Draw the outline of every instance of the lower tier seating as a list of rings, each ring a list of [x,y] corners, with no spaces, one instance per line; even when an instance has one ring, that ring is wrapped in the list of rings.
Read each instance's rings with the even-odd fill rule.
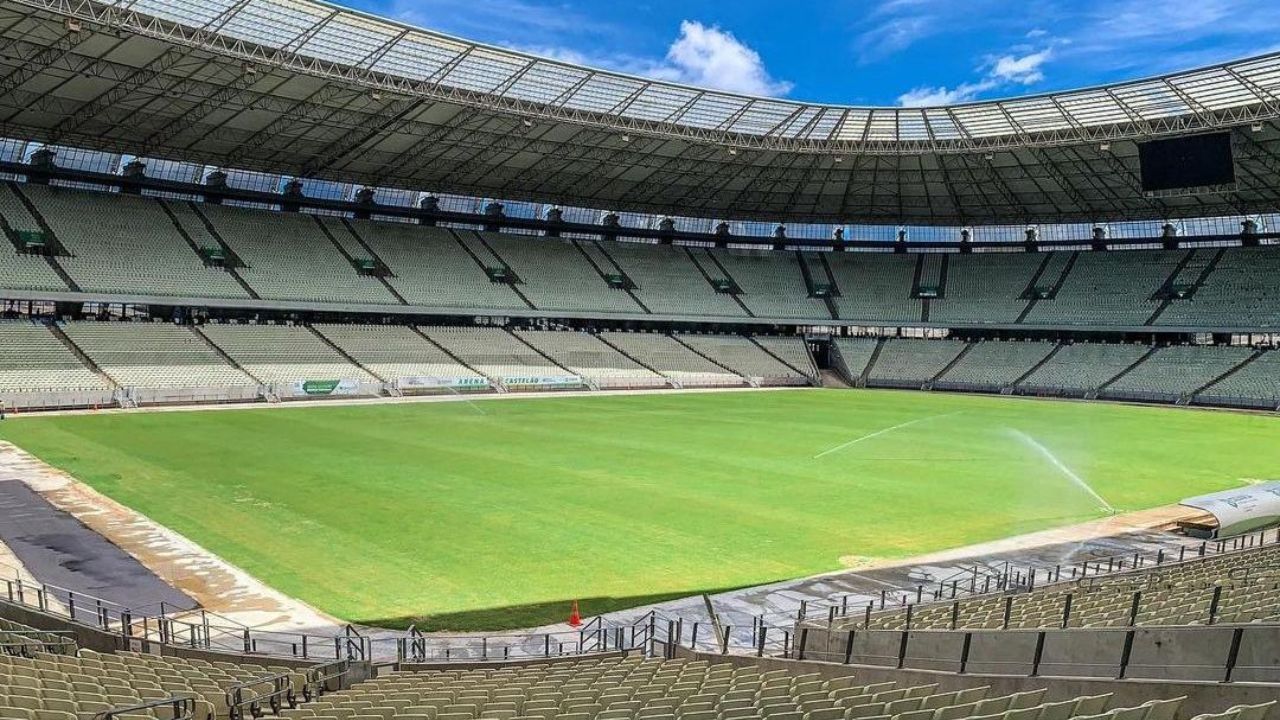
[[[881,341],[874,338],[838,338],[833,341],[834,349],[838,354],[840,359],[849,374],[849,380],[856,381],[864,374],[875,353]]]
[[[613,346],[665,376],[686,386],[720,386],[745,384],[744,378],[700,354],[682,342],[668,335],[653,333],[603,332],[599,336]]]
[[[193,720],[221,720],[232,717],[233,709],[244,717],[287,707],[305,699],[309,681],[306,671],[247,662],[212,661],[126,652],[108,654],[83,649],[67,654],[38,651],[22,654],[0,653],[0,716],[6,720],[82,720],[110,712],[125,720],[162,720],[172,717],[172,706],[164,701],[182,698],[194,706]],[[155,703],[155,707],[121,710]]]
[[[1256,406],[1272,408],[1280,407],[1280,352],[1272,350],[1262,354],[1252,362],[1205,390],[1200,396],[1206,399],[1214,399],[1238,401],[1245,401]]]
[[[563,367],[603,388],[638,387],[662,387],[668,383],[663,376],[646,368],[594,335],[586,332],[559,332],[517,331],[518,337]]]
[[[71,322],[64,326],[64,332],[93,362],[122,387],[169,388],[208,388],[257,385],[256,381],[228,363],[189,327],[160,322]]]
[[[920,629],[965,629],[1042,628],[1066,627],[1116,627],[1129,625],[1134,608],[1134,591],[1141,591],[1133,624],[1140,626],[1167,626],[1270,622],[1280,621],[1280,547],[1265,547],[1261,549],[1189,561],[1148,570],[1046,586],[1029,593],[1009,596],[990,594],[959,600],[954,606],[950,601],[913,607],[910,627]],[[905,609],[872,614],[872,629],[904,629],[907,622]],[[865,625],[864,617],[845,621],[844,628]],[[1006,603],[1010,617],[1005,625]]]
[[[1185,396],[1211,383],[1245,361],[1252,353],[1252,349],[1241,347],[1217,347],[1171,346],[1158,350],[1142,363],[1106,389],[1106,393],[1122,394],[1140,399],[1144,396],[1160,398]]]
[[[409,327],[376,325],[316,325],[315,328],[331,342],[378,377],[392,383],[409,378],[464,379],[481,377],[478,373],[453,359],[443,350]]]
[[[719,335],[689,335],[680,336],[681,341],[703,355],[711,358],[741,376],[762,380],[768,383],[787,383],[808,381],[809,377],[794,369],[770,354],[748,337]]]
[[[211,324],[201,328],[205,335],[226,354],[253,376],[265,383],[291,383],[299,381],[319,381],[350,380],[364,382],[376,382],[375,378],[349,361],[318,337],[310,328],[304,326]]]
[[[489,378],[501,381],[505,378],[515,378],[536,376],[553,377],[565,377],[573,374],[544,357],[535,350],[504,329],[493,327],[422,327],[422,331],[434,342],[472,368]]]
[[[1076,343],[1063,346],[1052,358],[1019,384],[1019,388],[1039,392],[1087,393],[1097,390],[1142,358],[1150,350],[1146,346],[1122,344]]]
[[[297,710],[285,711],[286,717],[331,720],[354,718],[465,720],[469,718],[513,720],[827,720],[870,718],[889,720],[961,720],[974,717],[995,720],[1068,720],[1072,718],[1174,720],[1185,698],[1152,699],[1135,708],[1118,708],[1110,695],[1077,696],[1048,703],[1043,689],[1001,695],[984,686],[942,692],[936,683],[910,680],[869,683],[850,675],[834,676],[784,667],[709,663],[701,660],[652,660],[624,658],[568,661],[522,667],[392,673],[327,697]],[[1254,712],[1265,715],[1269,705]]]
[[[46,326],[20,321],[0,321],[0,392],[34,392],[51,390],[64,391],[108,389],[109,385],[87,367]]]
[[[974,389],[999,390],[1012,385],[1020,378],[1029,372],[1053,351],[1055,344],[1042,342],[991,342],[977,343],[952,367],[938,379],[939,387],[955,386],[960,389]]]
[[[930,382],[970,346],[966,343],[951,340],[893,339],[886,342],[870,371],[868,382],[872,385],[918,388]]]

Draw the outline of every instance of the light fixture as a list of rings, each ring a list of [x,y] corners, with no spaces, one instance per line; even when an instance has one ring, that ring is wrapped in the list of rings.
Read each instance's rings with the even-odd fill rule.
[[[73,33],[78,33],[82,31],[82,25],[79,19],[69,17],[65,19],[64,25],[67,31]]]
[[[371,99],[375,101],[382,101],[382,94],[378,91],[374,90],[370,94]]]
[[[1251,125],[1251,131],[1255,133],[1261,133],[1264,129],[1264,124],[1261,122],[1257,122]]]
[[[622,134],[621,137],[621,141],[624,143],[630,143],[632,139],[630,135],[628,134]]]
[[[994,160],[994,153],[988,152],[984,155],[985,160],[989,162]]]
[[[533,127],[533,121],[527,118],[523,120],[523,122],[524,127],[531,128]]]
[[[1110,152],[1112,148],[1111,142],[1104,142],[1099,145],[1099,150],[1103,152]]]
[[[736,148],[730,147],[728,150],[729,155],[734,156],[738,155],[738,150]]]
[[[839,164],[843,163],[844,159],[843,157],[838,156],[833,158],[833,162],[837,164]]]
[[[253,76],[257,74],[257,69],[254,65],[246,63],[243,67],[243,71],[246,75]]]

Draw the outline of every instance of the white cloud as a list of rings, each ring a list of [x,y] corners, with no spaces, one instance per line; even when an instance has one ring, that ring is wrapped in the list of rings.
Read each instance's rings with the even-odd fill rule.
[[[898,99],[899,105],[906,107],[931,107],[969,102],[977,99],[979,95],[992,89],[997,85],[988,79],[975,83],[966,83],[950,88],[944,86],[930,87],[919,87],[900,95]]]
[[[664,63],[655,67],[647,74],[654,77],[751,95],[776,96],[786,95],[793,88],[791,83],[773,79],[767,70],[759,53],[740,41],[732,34],[717,27],[687,20],[681,23],[680,34],[668,50]]]
[[[1019,56],[1007,54],[994,59],[991,64],[989,75],[990,79],[1005,83],[1027,85],[1035,84],[1044,80],[1044,74],[1041,68],[1051,58],[1052,50],[1047,48],[1042,50]]]
[[[1014,86],[1030,86],[1041,82],[1046,78],[1041,67],[1052,58],[1053,48],[1046,48],[1036,51],[1019,54],[1009,53],[988,58],[979,69],[985,69],[985,73],[979,80],[958,85],[953,88],[942,86],[932,87],[928,86],[918,87],[899,96],[898,103],[905,107],[927,107],[968,102],[978,99],[982,94],[999,89],[1007,89]]]
[[[578,65],[609,69],[650,78],[751,95],[774,97],[787,95],[793,87],[791,83],[774,79],[767,70],[759,53],[719,27],[686,20],[681,23],[679,36],[672,42],[664,58],[659,60],[614,54],[596,57],[570,48],[528,46],[516,48],[528,53]]]

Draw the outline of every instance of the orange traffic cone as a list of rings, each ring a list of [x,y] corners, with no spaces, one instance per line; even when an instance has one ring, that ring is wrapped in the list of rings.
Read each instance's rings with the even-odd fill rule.
[[[583,624],[579,610],[579,606],[578,601],[575,600],[572,602],[570,615],[568,623],[570,627],[576,628],[581,626]]]

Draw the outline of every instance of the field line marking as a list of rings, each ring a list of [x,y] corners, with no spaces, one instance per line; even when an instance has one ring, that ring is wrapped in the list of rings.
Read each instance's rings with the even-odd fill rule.
[[[961,414],[962,411],[920,418],[876,431],[827,450],[814,456],[815,460],[843,450],[868,440],[918,424]]]

